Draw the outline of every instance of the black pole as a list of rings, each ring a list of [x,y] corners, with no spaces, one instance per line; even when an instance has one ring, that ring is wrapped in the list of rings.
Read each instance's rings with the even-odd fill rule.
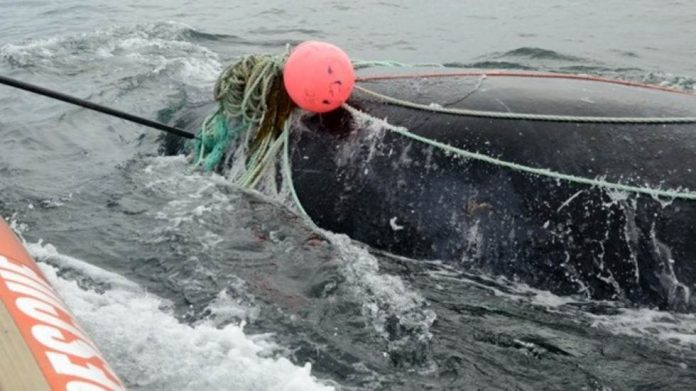
[[[153,128],[185,138],[192,139],[196,137],[192,133],[154,121],[150,120],[127,113],[91,102],[41,87],[0,75],[0,84],[6,85],[31,92],[76,105],[142,125]]]

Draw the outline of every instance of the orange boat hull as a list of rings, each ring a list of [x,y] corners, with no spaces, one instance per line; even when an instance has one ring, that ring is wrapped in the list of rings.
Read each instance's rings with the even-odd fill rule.
[[[76,391],[125,390],[123,384],[109,367],[93,343],[79,325],[24,247],[4,221],[0,218],[0,333],[0,390],[61,390]]]

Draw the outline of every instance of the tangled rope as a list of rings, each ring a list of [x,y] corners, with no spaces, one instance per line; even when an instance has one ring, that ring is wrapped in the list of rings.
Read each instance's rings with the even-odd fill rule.
[[[214,96],[219,105],[217,111],[204,120],[199,133],[199,137],[193,141],[193,150],[194,164],[209,172],[218,167],[224,156],[230,153],[230,144],[242,133],[246,170],[239,179],[240,185],[252,188],[257,182],[259,176],[270,161],[270,156],[276,153],[279,149],[277,141],[281,129],[292,110],[293,106],[283,87],[281,70],[284,58],[273,56],[257,56],[249,55],[225,69],[217,81],[214,90]]]

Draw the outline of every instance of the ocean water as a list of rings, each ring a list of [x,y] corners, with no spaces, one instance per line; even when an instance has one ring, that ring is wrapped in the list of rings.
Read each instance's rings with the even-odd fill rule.
[[[497,277],[454,269],[443,264],[387,256],[340,235],[325,232],[326,240],[275,199],[234,187],[223,177],[193,171],[182,156],[159,156],[157,132],[0,85],[0,213],[24,236],[33,255],[130,390],[167,390],[482,389],[687,390],[696,388],[696,316],[551,294]],[[692,41],[696,7],[689,1],[539,2],[503,1],[302,1],[298,2],[140,1],[0,1],[0,73],[165,122],[186,107],[210,101],[212,86],[221,69],[245,53],[281,53],[287,45],[313,38],[335,42],[356,59],[438,63],[477,68],[523,69],[583,73],[648,82],[693,91],[696,83],[696,47]]]

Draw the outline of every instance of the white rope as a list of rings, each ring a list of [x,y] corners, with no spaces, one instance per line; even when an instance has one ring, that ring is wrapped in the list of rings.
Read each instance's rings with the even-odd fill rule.
[[[411,132],[406,128],[392,125],[385,122],[385,128],[403,136],[424,144],[429,145],[462,157],[476,160],[522,172],[543,176],[565,181],[616,190],[649,195],[653,197],[665,197],[679,199],[696,200],[696,192],[673,190],[666,190],[635,186],[612,182],[603,179],[582,177],[573,175],[556,172],[545,168],[537,168],[503,160],[490,156],[476,152],[469,151],[418,135]],[[358,114],[364,116],[369,115],[347,104],[342,106],[354,115]]]
[[[492,111],[475,110],[456,108],[448,108],[435,105],[429,105],[408,101],[382,94],[360,86],[354,85],[356,90],[391,104],[397,105],[424,111],[465,116],[488,118],[554,122],[593,123],[632,124],[696,124],[696,117],[614,117],[592,116],[577,116],[544,114],[516,113]]]

